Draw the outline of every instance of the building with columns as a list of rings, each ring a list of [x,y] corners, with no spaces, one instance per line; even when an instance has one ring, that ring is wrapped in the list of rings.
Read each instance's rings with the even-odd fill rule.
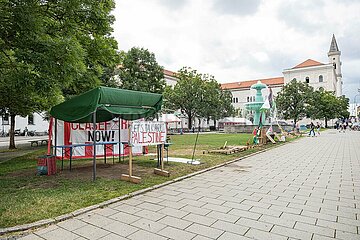
[[[341,62],[340,58],[341,52],[339,49],[334,35],[333,34],[328,54],[328,63],[322,63],[316,60],[308,59],[291,68],[283,70],[283,76],[279,77],[260,79],[237,82],[227,83],[221,85],[222,88],[231,91],[233,97],[232,99],[232,103],[235,108],[244,111],[244,103],[255,101],[255,91],[250,89],[251,85],[260,80],[263,83],[272,89],[274,96],[280,91],[284,85],[295,79],[302,82],[306,82],[316,90],[321,88],[327,91],[332,91],[338,96],[342,96],[342,85]],[[262,94],[266,97],[270,91],[267,88]]]

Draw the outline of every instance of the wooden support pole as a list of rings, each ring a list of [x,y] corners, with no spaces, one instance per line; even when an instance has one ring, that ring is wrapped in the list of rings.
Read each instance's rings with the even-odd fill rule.
[[[164,142],[161,146],[161,159],[160,157],[161,165],[160,164],[161,168],[162,169],[156,168],[154,168],[154,174],[155,174],[168,177],[170,176],[170,173],[169,172],[164,170],[164,149],[165,145]]]
[[[165,148],[164,142],[161,147],[161,168],[163,171],[164,167],[164,146]]]
[[[133,146],[129,145],[129,174],[130,178],[132,175],[132,156],[133,158],[132,151],[132,147]]]
[[[130,128],[130,124],[128,124],[128,135],[129,135],[128,139],[129,149],[129,173],[128,175],[124,174],[121,175],[121,180],[127,181],[135,183],[139,183],[141,182],[141,178],[132,175],[132,156],[133,158],[132,151],[132,146],[130,142],[131,132]]]

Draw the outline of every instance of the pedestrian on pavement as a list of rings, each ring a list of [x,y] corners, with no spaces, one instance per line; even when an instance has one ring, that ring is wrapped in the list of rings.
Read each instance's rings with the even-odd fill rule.
[[[319,122],[318,121],[316,127],[317,130],[317,134],[320,135],[321,124],[320,126]]]
[[[315,130],[314,132],[315,126],[313,123],[314,122],[311,122],[310,127],[309,137],[310,136],[312,136],[312,133],[314,137],[315,135]]]
[[[28,129],[29,128],[25,127],[24,132],[24,136],[27,137],[28,135]]]

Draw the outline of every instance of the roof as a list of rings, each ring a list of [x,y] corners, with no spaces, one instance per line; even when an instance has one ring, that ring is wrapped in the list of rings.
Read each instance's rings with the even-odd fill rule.
[[[172,71],[164,69],[163,71],[164,75],[173,76],[171,77],[176,77],[176,73]]]
[[[299,64],[292,68],[292,69],[301,68],[315,66],[325,65],[322,63],[311,59],[307,59],[307,60]]]
[[[68,100],[53,107],[50,112],[51,116],[67,122],[84,123],[90,123],[93,121],[92,117],[94,112],[96,112],[96,122],[103,122],[108,121],[116,117],[119,117],[126,120],[134,120],[145,117],[152,116],[161,109],[163,96],[159,94],[136,91],[105,87],[98,87]]]
[[[333,35],[330,47],[329,53],[332,52],[338,52],[339,50],[335,37],[334,33]]]
[[[221,84],[221,88],[224,89],[236,89],[249,88],[254,84],[255,84],[259,81],[269,86],[276,85],[283,85],[284,83],[284,77],[277,77],[273,78],[261,79],[238,82],[228,83]]]

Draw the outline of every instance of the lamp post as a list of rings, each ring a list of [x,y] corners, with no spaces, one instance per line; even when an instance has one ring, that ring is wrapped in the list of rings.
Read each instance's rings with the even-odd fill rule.
[[[358,89],[358,91],[359,93],[354,96],[354,101],[353,102],[354,106],[354,110],[355,118],[356,120],[358,118],[357,113],[357,106],[356,97],[360,95],[360,89]]]

